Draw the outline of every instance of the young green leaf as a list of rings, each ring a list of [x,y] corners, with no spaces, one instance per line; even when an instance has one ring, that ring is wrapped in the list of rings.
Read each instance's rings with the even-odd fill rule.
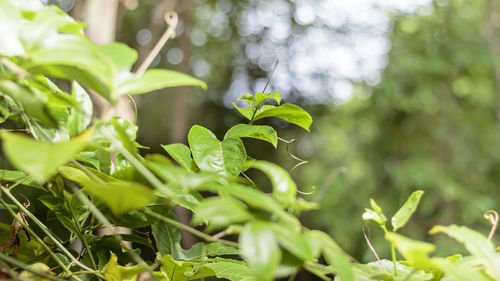
[[[408,199],[404,204],[391,219],[391,223],[393,228],[394,233],[395,232],[400,228],[406,224],[409,219],[415,211],[424,192],[420,190],[413,192]]]
[[[190,145],[193,156],[195,162],[202,171],[214,172],[228,178],[234,178],[239,175],[246,160],[246,152],[243,144],[241,140],[237,138],[231,138],[225,139],[221,143],[211,131],[201,126],[196,125],[191,128],[188,136],[188,140]]]
[[[239,125],[234,126],[227,131],[224,137],[226,139],[231,137],[242,138],[251,138],[263,140],[268,142],[272,144],[276,149],[278,140],[277,137],[277,133],[273,128],[269,126],[241,124],[237,124]]]
[[[269,99],[272,99],[276,101],[278,105],[280,104],[282,97],[280,92],[278,91],[271,93],[256,93],[255,95],[255,99],[258,105],[262,104],[265,101]]]
[[[45,181],[49,178],[57,173],[58,168],[73,159],[76,154],[82,150],[86,146],[92,135],[92,131],[90,130],[70,141],[57,143],[38,142],[28,137],[21,135],[8,133],[4,132],[1,134],[3,142],[3,148],[5,153],[13,165],[20,170],[28,174],[33,176],[33,179],[40,183]]]
[[[291,178],[289,173],[282,168],[275,164],[270,162],[260,160],[252,163],[250,167],[258,169],[265,173],[270,179],[273,186],[273,195],[279,202],[285,206],[289,205],[295,201],[296,193],[296,185]]]
[[[258,110],[254,118],[254,121],[264,118],[269,117],[276,117],[284,120],[288,122],[299,126],[309,131],[309,128],[312,123],[312,117],[305,111],[297,105],[287,103],[279,106],[270,106],[268,105],[262,106],[262,108]]]
[[[243,100],[247,101],[250,104],[254,105],[255,107],[256,103],[256,99],[251,94],[247,93],[245,94],[236,100],[240,101],[238,100]]]
[[[362,219],[365,220],[372,220],[379,224],[380,225],[384,225],[384,227],[387,220],[384,214],[380,214],[375,211],[371,209],[366,208],[364,213],[362,215]]]
[[[274,273],[280,262],[281,258],[281,252],[278,246],[277,240],[274,234],[269,228],[269,224],[261,221],[257,221],[248,224],[244,227],[241,234],[240,233],[239,241],[241,253],[253,274],[255,280],[266,281],[274,280]]]
[[[239,107],[234,103],[231,104],[247,119],[251,121],[254,110],[254,107],[248,106],[250,107]]]
[[[186,145],[179,143],[173,143],[175,144],[161,145],[164,150],[178,163],[184,168],[189,171],[195,171],[194,166],[196,165],[191,157],[191,153],[190,149]]]

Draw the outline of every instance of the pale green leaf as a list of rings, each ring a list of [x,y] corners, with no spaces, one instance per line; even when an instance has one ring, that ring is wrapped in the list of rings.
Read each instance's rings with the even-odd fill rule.
[[[15,56],[24,55],[25,52],[21,42],[18,34],[20,30],[21,26],[22,19],[20,11],[15,7],[11,1],[2,0],[4,1],[0,1],[0,34],[2,35],[2,39],[0,41],[0,55],[9,56]]]
[[[58,168],[73,159],[76,154],[82,150],[86,146],[93,132],[89,130],[83,134],[67,142],[55,143],[39,142],[25,136],[16,134],[2,133],[3,147],[5,153],[13,165],[20,170],[32,176],[37,182],[43,182],[57,173]]]
[[[154,200],[155,196],[153,190],[138,183],[130,182],[108,182],[104,183],[92,181],[85,184],[85,189],[87,190],[96,197],[108,206],[111,211],[116,215],[120,215],[128,212],[132,210],[140,209],[146,206]]]
[[[424,192],[420,190],[413,192],[404,204],[391,219],[391,222],[393,229],[394,232],[406,224],[409,219],[415,211]]]
[[[320,231],[310,231],[309,234],[320,246],[322,250],[323,255],[330,266],[331,265],[334,269],[335,273],[340,277],[342,281],[354,281],[354,275],[352,266],[349,260],[349,256],[343,251],[331,237],[324,233]]]
[[[0,169],[0,179],[4,181],[12,182],[13,184],[24,179],[21,184],[24,185],[34,187],[44,190],[46,189],[40,184],[31,178],[23,179],[29,176],[25,173],[20,171],[6,170]]]
[[[239,125],[234,126],[227,131],[224,137],[226,139],[231,137],[244,138],[251,138],[258,139],[266,141],[270,143],[275,147],[277,147],[277,141],[278,141],[276,132],[273,128],[269,126],[241,124],[237,124]]]
[[[273,224],[269,224],[269,228],[273,231],[280,245],[302,260],[303,261],[311,261],[315,259],[318,253],[316,251],[317,248],[314,241],[307,235],[298,231],[292,227],[280,224],[274,223]]]
[[[385,236],[386,239],[398,249],[398,250],[409,263],[412,266],[417,269],[422,269],[428,271],[434,267],[428,255],[434,251],[435,247],[433,244],[412,240],[396,233],[388,232]]]
[[[147,71],[141,76],[132,76],[118,85],[116,96],[140,94],[169,87],[186,86],[198,86],[204,89],[207,88],[206,84],[202,81],[185,74],[174,71],[161,69],[152,69]]]
[[[240,251],[245,261],[252,272],[255,280],[264,281],[274,280],[274,274],[281,260],[281,253],[275,236],[269,227],[269,224],[261,221],[257,221],[248,224],[244,227],[239,238]]]
[[[462,281],[487,281],[492,280],[483,275],[477,267],[476,268],[470,267],[465,267],[462,265],[454,263],[442,258],[433,258],[432,261],[435,264],[442,270],[449,279],[445,280]]]
[[[252,280],[251,275],[252,277],[252,273],[250,270],[243,262],[235,260],[218,258],[216,262],[206,264],[205,267],[211,268],[214,271],[217,278],[222,278],[227,279],[233,281],[248,281]]]
[[[234,178],[238,176],[242,170],[243,165],[246,160],[246,152],[243,144],[241,140],[237,138],[224,139],[221,143],[211,131],[201,126],[196,125],[191,128],[188,136],[188,140],[190,145],[193,156],[195,162],[202,171],[213,172],[228,178]]]
[[[231,104],[243,115],[243,116],[249,120],[251,120],[253,114],[254,108],[252,107],[239,107],[234,103]]]

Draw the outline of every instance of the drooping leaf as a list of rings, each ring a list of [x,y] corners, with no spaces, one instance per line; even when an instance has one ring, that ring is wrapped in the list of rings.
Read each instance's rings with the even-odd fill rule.
[[[117,96],[140,94],[169,87],[186,86],[198,86],[204,89],[207,88],[206,84],[202,81],[185,74],[174,71],[161,69],[152,69],[147,71],[141,76],[133,76],[119,84],[117,90]]]
[[[242,138],[251,138],[263,140],[268,142],[272,144],[276,149],[278,140],[277,137],[277,133],[272,127],[263,125],[257,125],[239,124],[234,126],[227,131],[224,137],[224,140],[231,137]]]
[[[73,159],[76,154],[84,148],[91,137],[93,131],[89,130],[83,134],[66,142],[56,143],[38,142],[28,137],[22,135],[12,134],[2,132],[3,148],[5,153],[13,165],[20,170],[32,176],[37,182],[43,182],[57,173],[58,168]]]
[[[404,204],[391,219],[391,223],[393,228],[394,233],[395,232],[400,228],[405,225],[411,216],[415,211],[422,196],[424,192],[420,190],[413,192],[408,199]]]
[[[87,128],[91,121],[93,112],[93,106],[90,97],[86,91],[75,81],[74,81],[72,85],[72,95],[75,99],[80,105],[77,107],[73,107],[70,109],[70,113],[68,121],[68,127],[70,136],[74,136],[81,133]]]
[[[246,159],[246,152],[243,144],[241,140],[237,138],[231,138],[225,139],[221,143],[211,131],[201,126],[196,125],[191,128],[188,136],[188,140],[190,145],[194,160],[198,166],[203,171],[214,172],[228,178],[234,178],[239,175]]]
[[[264,118],[269,117],[276,117],[284,120],[288,122],[299,126],[309,131],[309,128],[312,123],[312,117],[305,111],[297,105],[291,104],[286,103],[278,106],[272,106],[268,105],[262,106],[262,108],[258,110],[254,118],[254,121]]]
[[[197,207],[197,211],[194,215],[192,222],[194,224],[208,223],[207,232],[217,229],[223,228],[233,224],[245,222],[253,218],[251,214],[247,210],[247,206],[242,202],[230,197],[210,197],[212,198],[204,199]]]
[[[269,227],[268,223],[257,221],[248,224],[244,227],[241,234],[240,233],[239,241],[241,253],[245,261],[252,272],[255,280],[269,281],[274,279],[274,274],[281,260],[281,252],[278,246],[277,239]]]
[[[282,168],[275,164],[270,162],[260,160],[252,163],[250,167],[258,169],[266,174],[270,179],[273,186],[273,196],[283,205],[287,206],[295,201],[297,187],[291,178],[289,173]]]
[[[164,150],[178,163],[184,168],[189,171],[195,171],[194,167],[195,165],[193,160],[191,156],[191,152],[189,148],[185,145],[180,143],[174,143],[176,144],[161,145]]]

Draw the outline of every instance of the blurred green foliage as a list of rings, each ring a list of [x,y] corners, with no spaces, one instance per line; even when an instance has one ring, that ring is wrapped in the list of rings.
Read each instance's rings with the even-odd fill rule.
[[[498,208],[500,169],[500,104],[498,72],[498,46],[496,42],[498,18],[493,2],[452,0],[432,4],[432,12],[426,15],[395,16],[388,62],[380,83],[374,87],[363,86],[359,88],[355,98],[343,106],[331,106],[329,112],[320,117],[312,130],[314,134],[311,145],[316,149],[310,164],[303,168],[303,181],[308,185],[320,185],[331,172],[342,168],[342,172],[327,186],[328,190],[321,200],[321,209],[307,216],[315,226],[327,229],[340,243],[365,260],[373,260],[361,232],[362,227],[360,218],[368,198],[372,197],[392,211],[402,204],[411,191],[417,188],[425,190],[426,195],[419,210],[404,232],[418,239],[429,238],[447,251],[439,254],[448,254],[455,249],[426,235],[432,225],[456,223],[467,225],[486,233],[490,226],[482,217],[487,209]],[[388,257],[388,249],[376,227],[369,225],[372,230],[371,240],[380,256]]]

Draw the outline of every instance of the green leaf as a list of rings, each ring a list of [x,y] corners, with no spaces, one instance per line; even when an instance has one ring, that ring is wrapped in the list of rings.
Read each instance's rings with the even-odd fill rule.
[[[448,260],[441,258],[433,258],[432,260],[434,264],[436,264],[445,274],[448,278],[445,280],[464,281],[472,281],[470,280],[479,281],[483,281],[492,280],[484,276],[480,271],[479,268],[468,267],[458,264],[449,262]],[[446,279],[441,279],[444,280]]]
[[[15,134],[11,134],[4,132],[1,134],[3,142],[3,148],[5,153],[13,165],[20,170],[32,176],[38,182],[43,182],[57,173],[58,168],[73,159],[76,154],[84,148],[91,137],[93,131],[89,130],[83,134],[66,142],[56,143],[38,142],[26,136]]]
[[[300,223],[296,217],[286,212],[275,199],[268,194],[262,192],[251,187],[237,184],[232,184],[222,191],[226,192],[253,207],[265,210],[272,214],[284,222],[287,223],[296,228],[300,228]]]
[[[420,190],[413,192],[408,199],[404,204],[391,219],[391,223],[393,228],[394,233],[395,232],[400,228],[406,224],[409,219],[415,211],[424,192]]]
[[[234,103],[231,104],[243,115],[243,116],[249,120],[253,119],[252,118],[253,113],[254,109],[253,107],[239,107]]]
[[[184,168],[189,171],[195,171],[194,167],[196,166],[191,156],[191,152],[189,148],[185,145],[180,143],[174,143],[176,144],[161,145],[164,150],[178,163]]]
[[[9,1],[0,1],[0,34],[2,34],[2,40],[0,40],[0,55],[7,56],[15,56],[24,55],[25,52],[19,37],[18,34],[21,28],[22,18],[19,10]]]
[[[15,183],[28,176],[27,175],[27,174],[23,172],[19,171],[5,170],[0,169],[0,179],[6,181],[7,181]],[[30,186],[44,190],[46,189],[40,184],[31,178],[30,178],[23,180],[22,185]]]
[[[276,117],[284,120],[288,122],[299,126],[309,131],[309,128],[312,123],[312,117],[305,111],[297,105],[287,103],[279,106],[274,106],[268,105],[262,106],[262,108],[258,110],[254,118],[254,121],[264,118],[269,117]]]
[[[354,276],[353,269],[348,256],[337,244],[331,237],[324,233],[320,231],[310,231],[309,234],[320,246],[322,250],[323,255],[330,266],[331,265],[334,269],[336,274],[340,277],[342,281],[355,281]]]
[[[165,255],[160,259],[161,265],[161,270],[168,278],[168,280],[183,281],[191,280],[205,277],[214,276],[215,272],[211,268],[205,267],[205,263],[197,263],[189,261],[184,261],[174,260],[171,255]]]
[[[74,136],[79,134],[85,130],[91,122],[93,111],[93,105],[89,95],[76,81],[73,81],[72,86],[72,95],[75,99],[80,105],[77,107],[71,107],[68,122],[68,127],[70,136]]]
[[[434,267],[434,265],[431,261],[428,255],[434,251],[435,247],[433,244],[412,240],[401,235],[394,233],[388,232],[385,236],[386,239],[398,249],[398,250],[409,263],[412,266],[417,269],[422,269],[428,271]]]
[[[109,207],[112,212],[116,215],[124,214],[131,210],[140,209],[152,202],[155,197],[153,190],[138,183],[130,182],[112,182],[100,183],[95,181],[91,181],[85,185],[85,189],[95,196]]]
[[[163,256],[170,255],[177,259],[182,251],[180,244],[181,239],[181,235],[178,228],[166,223],[160,221],[151,225],[152,234],[154,238],[158,252]],[[175,215],[171,214],[168,216],[175,219]]]
[[[212,197],[203,200],[197,207],[197,211],[194,216],[192,222],[194,224],[208,223],[207,232],[217,229],[224,228],[230,225],[245,222],[253,218],[251,214],[247,210],[247,206],[242,202],[230,197]]]
[[[270,162],[260,160],[252,163],[250,167],[258,169],[266,174],[270,179],[273,186],[273,195],[279,202],[285,206],[292,204],[296,198],[296,192],[297,188],[296,185],[291,178],[289,173],[287,171],[275,164]]]
[[[384,214],[380,214],[375,211],[371,209],[366,208],[364,213],[362,215],[362,219],[365,220],[372,220],[379,224],[380,225],[384,225],[384,228],[387,220]]]
[[[500,259],[496,256],[494,247],[491,241],[481,234],[464,226],[456,226],[458,225],[443,226],[439,225],[432,228],[429,232],[431,234],[444,233],[463,244],[468,251],[474,256],[480,259],[483,263],[495,277],[496,279],[500,279]]]
[[[186,86],[198,86],[204,89],[207,88],[206,84],[202,81],[185,74],[174,71],[161,69],[152,69],[147,71],[141,76],[133,76],[119,84],[117,90],[116,96],[140,94],[169,87]]]
[[[248,102],[250,104],[256,105],[256,100],[253,95],[252,95],[248,93],[245,94],[236,100],[240,101],[238,100],[244,100]]]
[[[229,259],[225,259],[217,258],[216,262],[210,263],[205,264],[205,266],[213,270],[217,278],[222,278],[227,279],[233,281],[248,281],[252,280],[251,275],[252,277],[252,272],[243,262],[235,260]]]
[[[307,235],[305,233],[301,233],[291,227],[275,223],[273,223],[268,226],[273,232],[278,240],[280,245],[302,260],[303,261],[311,261],[315,259],[318,254],[316,250],[317,248],[314,241]]]
[[[267,281],[274,280],[274,273],[280,263],[281,257],[281,252],[278,246],[277,240],[274,234],[269,228],[269,224],[261,221],[257,221],[247,224],[243,229],[239,238],[240,251],[251,271],[255,279],[261,281]]]
[[[188,250],[183,250],[180,254],[179,259],[186,260],[196,260],[202,258],[217,256],[226,255],[239,255],[240,251],[236,248],[224,245],[216,242],[212,243],[207,243],[199,242],[194,245]]]
[[[269,99],[271,99],[275,100],[278,104],[279,105],[281,101],[282,97],[280,92],[278,91],[277,91],[273,93],[256,93],[255,95],[255,99],[257,103],[257,105],[259,105],[263,102]]]
[[[373,199],[370,199],[370,204],[373,210],[380,215],[384,214],[383,213],[382,208],[379,206],[378,205]]]
[[[224,139],[221,143],[211,131],[201,126],[196,125],[191,128],[188,136],[188,140],[190,145],[194,160],[201,170],[216,173],[228,178],[236,178],[240,173],[246,160],[246,152],[243,144],[241,140],[237,138]]]
[[[224,137],[226,139],[231,137],[242,138],[251,138],[263,140],[268,142],[272,144],[276,149],[278,140],[277,137],[277,133],[273,128],[269,126],[241,124],[237,124],[239,125],[234,126],[227,131]]]
[[[11,81],[5,80],[0,80],[0,92],[1,92],[9,96],[15,101],[20,104],[27,114],[41,122],[44,125],[48,127],[55,128],[58,126],[57,121],[50,115],[48,107],[46,105],[46,100],[44,100],[40,97],[34,94],[26,88],[19,85]]]

